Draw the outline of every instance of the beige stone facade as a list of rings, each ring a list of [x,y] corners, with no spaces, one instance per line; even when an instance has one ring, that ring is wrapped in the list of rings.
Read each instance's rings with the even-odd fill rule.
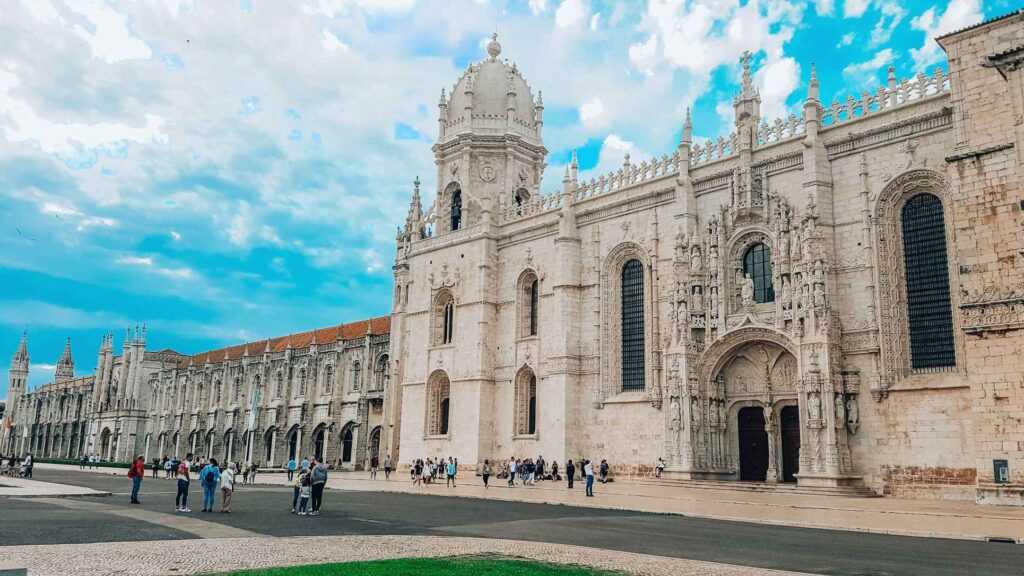
[[[387,402],[395,424],[389,445],[404,459],[456,456],[467,468],[512,457],[608,460],[616,474],[646,473],[663,457],[671,477],[745,479],[839,488],[863,485],[888,494],[1020,503],[1024,480],[1024,379],[1020,376],[1024,300],[1021,291],[1020,168],[1024,153],[1024,15],[1019,12],[937,39],[949,56],[948,70],[889,82],[875,91],[829,106],[822,103],[813,70],[801,116],[763,120],[747,60],[742,88],[735,98],[735,132],[729,137],[694,144],[687,117],[678,149],[595,178],[581,180],[574,158],[557,193],[541,194],[543,103],[493,40],[486,59],[470,66],[439,105],[437,200],[424,211],[417,186],[397,247],[392,341],[397,383]],[[1008,477],[993,478],[994,460],[1007,460]]]

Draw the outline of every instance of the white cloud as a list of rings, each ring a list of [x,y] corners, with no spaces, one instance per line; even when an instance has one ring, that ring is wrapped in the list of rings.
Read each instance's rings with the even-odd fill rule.
[[[87,43],[91,48],[93,57],[112,63],[128,60],[152,58],[152,52],[149,47],[129,30],[127,17],[117,11],[111,6],[101,0],[79,0],[67,5],[71,10],[85,17],[91,24],[87,27],[77,23],[73,27],[74,33]]]
[[[838,43],[837,42],[836,48],[839,48],[851,45],[855,38],[855,32],[850,32],[843,35]]]
[[[589,9],[584,0],[563,0],[556,11],[555,16],[556,25],[560,28],[567,28],[574,27],[582,23],[587,17]]]
[[[754,80],[758,86],[762,100],[761,109],[761,116],[768,119],[784,117],[789,113],[785,102],[800,83],[800,77],[801,67],[791,56],[770,61],[756,72]]]
[[[339,51],[346,53],[350,52],[350,47],[342,41],[334,34],[325,27],[322,31],[324,49],[330,52]]]
[[[942,55],[939,47],[934,38],[961,28],[975,24],[981,21],[983,16],[980,7],[980,0],[951,0],[941,16],[937,15],[935,7],[930,8],[910,22],[912,27],[925,33],[925,40],[920,48],[912,48],[910,52],[915,64],[915,69],[922,72],[929,66],[941,61]]]
[[[735,122],[735,109],[731,100],[722,100],[717,103],[715,109],[716,113],[720,119],[722,125],[728,127],[729,131]]]
[[[878,46],[889,42],[893,34],[908,12],[894,1],[885,0],[878,6],[881,14],[871,33],[870,42],[870,46]]]
[[[16,326],[81,329],[106,328],[113,326],[130,324],[128,320],[101,310],[84,310],[56,305],[46,302],[34,300],[7,300],[0,302],[0,323]]]
[[[547,0],[529,0],[529,7],[532,13],[536,15],[540,14],[546,11],[547,7]]]
[[[866,88],[874,83],[878,81],[878,71],[882,69],[892,62],[894,55],[893,49],[887,48],[876,53],[874,57],[867,61],[850,64],[843,69],[843,75],[860,86],[852,86],[855,92],[859,91],[858,88]]]
[[[845,0],[844,5],[844,18],[858,18],[862,16],[867,9],[870,3],[870,0]]]
[[[182,239],[182,235],[178,232],[174,230],[170,230],[169,234],[174,241],[176,242],[181,240]]]
[[[834,0],[814,0],[816,14],[820,16],[828,16],[832,14],[834,9]]]
[[[117,258],[116,263],[132,266],[153,267],[153,259],[150,257],[128,256]]]
[[[609,173],[622,167],[626,156],[629,155],[631,163],[637,163],[646,156],[634,142],[626,140],[614,133],[610,133],[603,141],[597,165],[585,174],[587,178]]]
[[[156,266],[153,257],[128,255],[117,258],[115,263],[126,266],[143,268],[161,276],[176,280],[182,280],[191,279],[196,276],[195,272],[191,269],[187,267],[166,267]]]
[[[407,12],[415,6],[417,0],[316,0],[301,5],[300,10],[307,14],[324,16],[331,18],[348,15],[354,10],[361,10],[371,14],[399,14]]]
[[[607,119],[605,115],[605,110],[603,102],[600,98],[595,96],[588,99],[580,106],[579,112],[580,120],[584,127],[592,130],[607,124]]]
[[[600,27],[600,22],[601,12],[595,12],[591,17],[589,26],[590,30],[595,31]]]
[[[367,249],[362,251],[362,259],[365,266],[365,272],[371,274],[383,269],[384,267],[384,261],[380,254],[375,249]]]

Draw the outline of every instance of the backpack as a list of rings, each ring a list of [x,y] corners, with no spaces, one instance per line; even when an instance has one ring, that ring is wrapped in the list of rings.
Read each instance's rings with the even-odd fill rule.
[[[201,474],[205,474],[202,479],[204,485],[211,486],[216,486],[217,480],[212,468],[211,469],[211,465],[206,466]]]

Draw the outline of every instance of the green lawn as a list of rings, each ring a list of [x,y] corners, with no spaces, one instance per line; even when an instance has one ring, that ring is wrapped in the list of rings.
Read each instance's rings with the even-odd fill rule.
[[[468,556],[466,557],[398,559],[389,560],[311,565],[232,572],[221,576],[401,576],[606,576],[612,576],[620,573],[595,570],[578,566],[548,564],[518,559],[484,556]]]

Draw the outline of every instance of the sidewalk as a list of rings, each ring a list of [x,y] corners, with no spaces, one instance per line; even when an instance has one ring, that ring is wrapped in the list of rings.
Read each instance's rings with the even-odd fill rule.
[[[108,496],[110,493],[79,486],[60,484],[20,478],[8,477],[0,477],[0,498],[5,497],[56,497],[79,496]]]
[[[626,481],[595,485],[595,498],[585,498],[581,482],[571,493],[563,482],[543,482],[535,486],[508,488],[504,480],[492,481],[491,488],[484,490],[481,479],[471,475],[460,477],[458,488],[445,488],[443,483],[425,486],[413,486],[407,473],[393,473],[391,481],[369,480],[367,472],[331,472],[328,482],[330,490],[381,491],[460,497],[469,497],[638,511],[767,524],[900,535],[979,540],[995,538],[1024,543],[1024,508],[999,506],[981,506],[972,502],[829,496],[758,493],[633,483]],[[287,485],[286,474],[261,472],[257,477],[257,484]],[[40,464],[36,468],[47,467],[74,469],[78,467]],[[93,472],[118,473],[102,469]]]

